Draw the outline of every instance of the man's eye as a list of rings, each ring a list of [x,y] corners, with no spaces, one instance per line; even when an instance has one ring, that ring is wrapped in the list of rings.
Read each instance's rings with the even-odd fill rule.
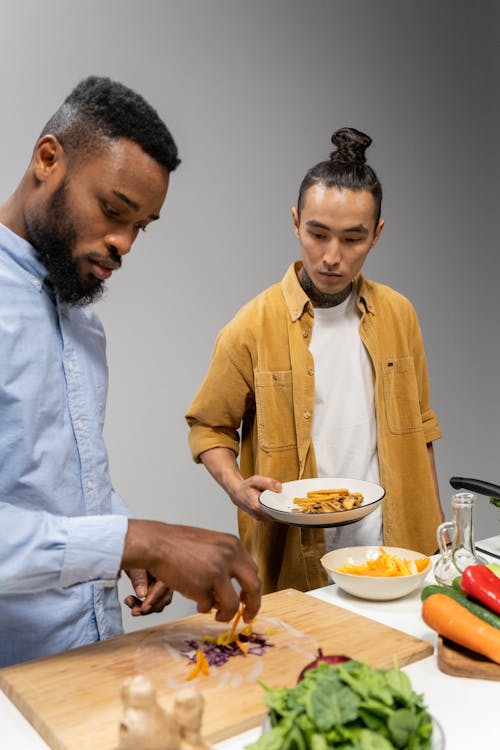
[[[112,218],[116,218],[120,216],[120,212],[105,202],[102,206],[103,211],[108,217]]]

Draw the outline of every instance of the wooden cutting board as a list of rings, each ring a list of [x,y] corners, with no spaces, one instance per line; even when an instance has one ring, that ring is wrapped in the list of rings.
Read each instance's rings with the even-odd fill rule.
[[[438,666],[444,673],[455,676],[500,681],[500,665],[445,638],[438,636],[437,654]]]
[[[272,687],[293,686],[303,667],[313,658],[319,646],[326,653],[345,654],[376,667],[391,668],[396,657],[399,667],[433,654],[432,644],[292,589],[264,596],[262,607],[253,629],[265,635],[273,645],[261,656],[240,656],[232,658],[222,667],[211,669],[210,677],[201,676],[190,682],[185,682],[192,665],[178,652],[186,638],[200,639],[205,635],[227,630],[229,626],[216,623],[211,615],[196,615],[47,658],[21,664],[0,670],[0,686],[53,750],[114,750],[117,744],[118,728],[122,712],[120,688],[125,679],[138,673],[144,673],[155,685],[160,703],[167,704],[176,690],[187,685],[194,685],[203,692],[205,699],[203,734],[208,742],[213,743],[260,724],[266,712],[260,680]]]

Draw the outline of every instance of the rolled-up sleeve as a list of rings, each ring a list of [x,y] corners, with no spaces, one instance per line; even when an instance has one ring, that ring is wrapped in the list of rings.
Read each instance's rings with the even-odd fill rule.
[[[61,517],[44,512],[23,510],[6,503],[0,503],[0,521],[2,528],[2,554],[0,558],[0,592],[12,594],[32,593],[59,587],[66,587],[91,580],[111,586],[115,585],[119,573],[128,521],[127,516],[94,516],[73,518]]]
[[[221,447],[228,448],[238,455],[240,442],[238,431],[248,405],[253,399],[253,372],[248,351],[241,344],[234,341],[234,336],[227,327],[218,336],[210,366],[206,376],[186,415],[186,420],[190,428],[189,443],[193,459],[199,463],[201,453],[212,448]]]

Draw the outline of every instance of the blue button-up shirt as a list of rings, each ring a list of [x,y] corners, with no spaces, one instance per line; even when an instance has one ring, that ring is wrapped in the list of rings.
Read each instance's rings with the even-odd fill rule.
[[[107,387],[104,331],[91,307],[80,308],[59,304],[46,280],[46,270],[30,244],[0,224],[0,667],[94,642],[123,632],[116,586],[129,513],[111,485],[106,451],[102,435]]]

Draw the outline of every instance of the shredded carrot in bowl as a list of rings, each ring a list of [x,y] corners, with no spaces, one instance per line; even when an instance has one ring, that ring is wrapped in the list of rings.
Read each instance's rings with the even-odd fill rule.
[[[423,571],[427,566],[429,561],[429,557],[424,557],[413,560],[402,559],[396,555],[391,555],[382,547],[380,547],[378,556],[374,559],[368,559],[365,563],[357,564],[348,561],[342,566],[334,569],[338,572],[363,576],[392,577],[414,575]]]

